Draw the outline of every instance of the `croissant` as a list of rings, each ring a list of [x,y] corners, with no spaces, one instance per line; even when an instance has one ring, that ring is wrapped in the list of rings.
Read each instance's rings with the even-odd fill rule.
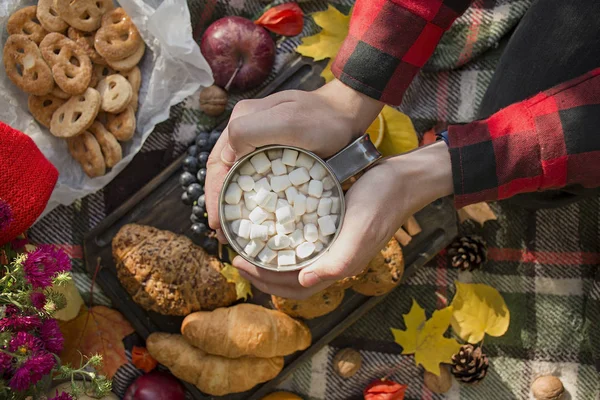
[[[309,347],[311,343],[311,333],[306,325],[279,311],[269,309],[253,304],[245,303],[230,307],[217,309],[211,312],[198,312],[190,314],[184,319],[181,330],[186,340],[194,346],[212,354],[233,358],[244,356],[250,356],[266,358],[289,355],[299,350],[303,350]]]
[[[282,370],[284,363],[283,357],[264,358],[246,357],[232,359],[208,354],[190,345],[181,335],[165,333],[152,333],[148,338],[146,343],[149,353],[160,363],[168,367],[172,374],[178,378],[195,385],[201,391],[212,396],[220,396],[247,391],[260,383],[268,381],[276,377]]]

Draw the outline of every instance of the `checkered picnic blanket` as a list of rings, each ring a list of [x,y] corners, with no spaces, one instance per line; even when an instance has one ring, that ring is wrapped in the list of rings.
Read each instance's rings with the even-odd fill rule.
[[[471,273],[451,270],[443,253],[421,269],[377,307],[299,369],[281,386],[311,399],[338,399],[361,398],[362,389],[372,380],[391,374],[390,378],[409,385],[406,399],[528,399],[530,383],[539,372],[559,374],[573,400],[600,399],[600,381],[594,363],[600,368],[600,271],[600,198],[596,197],[556,210],[529,211],[502,204],[493,204],[498,220],[487,222],[483,228],[469,221],[461,225],[461,232],[481,234],[489,244],[489,261],[482,270]],[[400,355],[401,348],[394,343],[389,327],[404,328],[402,314],[408,312],[413,297],[429,312],[444,306],[443,298],[452,298],[456,279],[465,282],[481,282],[495,287],[502,293],[511,312],[511,327],[502,338],[486,338],[484,350],[492,359],[487,378],[475,388],[455,385],[447,395],[435,395],[423,386],[422,369],[415,367],[413,357]],[[409,88],[400,109],[411,117],[420,134],[439,123],[467,122],[473,119],[502,50],[502,41],[523,15],[533,0],[477,0],[443,38],[434,55]],[[197,96],[192,96],[171,109],[170,119],[159,125],[127,169],[103,190],[66,207],[59,207],[34,226],[29,234],[34,242],[60,244],[69,250],[73,258],[74,278],[85,299],[89,299],[91,283],[83,265],[81,247],[84,234],[181,154],[197,133],[212,130],[216,121],[199,112]],[[195,32],[199,35],[216,18],[225,15],[258,16],[265,4],[262,0],[188,0]],[[352,347],[362,352],[363,366],[355,377],[344,381],[334,373],[331,366],[332,356],[341,347]],[[300,38],[291,38],[279,43],[273,78],[292,56]],[[115,390],[120,393],[138,372],[128,365],[115,378]],[[326,9],[327,3],[320,0],[300,0],[305,13]],[[308,18],[302,36],[314,34],[319,28]],[[111,304],[96,287],[94,291],[94,304]],[[353,0],[330,1],[346,13],[350,8]],[[258,90],[230,98],[230,107],[242,97],[252,97]]]

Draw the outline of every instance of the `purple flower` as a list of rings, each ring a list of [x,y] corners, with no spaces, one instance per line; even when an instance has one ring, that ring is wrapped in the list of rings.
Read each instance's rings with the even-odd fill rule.
[[[43,321],[43,323],[40,329],[40,335],[41,339],[45,345],[46,350],[57,354],[61,352],[63,348],[64,339],[59,327],[58,322],[54,319],[48,319]]]
[[[10,205],[6,202],[0,199],[0,232],[6,229],[13,221],[13,214]]]
[[[30,295],[30,299],[34,307],[38,309],[43,309],[46,301],[46,297],[43,293],[39,292],[32,292]]]
[[[12,330],[16,332],[25,331],[29,331],[37,328],[41,326],[41,321],[38,316],[34,315],[28,316],[20,315],[14,312],[7,307],[6,314],[5,318],[0,319],[0,331]]]
[[[1,376],[7,372],[10,371],[11,367],[12,360],[12,356],[2,352],[0,352],[0,376]]]
[[[69,258],[64,251],[58,249],[51,245],[42,245],[32,252],[28,253],[27,259],[23,263],[26,279],[35,288],[44,288],[52,285],[52,278],[58,273],[68,271],[72,268]]]
[[[62,392],[59,396],[58,391],[56,391],[56,396],[53,397],[47,400],[74,400],[74,398],[69,394],[65,392]]]
[[[17,369],[9,383],[9,385],[13,390],[22,391],[27,389],[31,386],[35,384],[46,375],[50,373],[54,367],[56,362],[54,356],[50,353],[40,352],[31,357]]]
[[[19,332],[15,335],[14,335],[9,344],[9,351],[20,355],[24,355],[33,353],[37,351],[42,348],[43,344],[40,339],[35,336],[25,332]]]

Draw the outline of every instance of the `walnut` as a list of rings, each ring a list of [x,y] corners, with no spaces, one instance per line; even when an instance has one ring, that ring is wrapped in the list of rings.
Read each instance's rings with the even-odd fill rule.
[[[228,100],[228,96],[227,92],[223,89],[215,85],[211,86],[203,89],[200,93],[200,109],[207,115],[215,117],[221,115],[225,111],[227,104]]]
[[[336,373],[343,378],[347,379],[355,375],[360,368],[362,363],[362,358],[361,354],[357,351],[351,348],[347,348],[339,351],[334,357],[333,362],[333,366]]]
[[[565,390],[563,385],[560,379],[556,377],[551,375],[538,377],[534,382],[531,387],[532,393],[536,400],[559,400],[563,398]]]
[[[446,393],[451,388],[453,383],[451,374],[448,365],[440,365],[440,374],[441,375],[437,376],[431,372],[425,371],[424,376],[424,383],[426,387],[430,389],[434,393],[440,393],[438,394]]]

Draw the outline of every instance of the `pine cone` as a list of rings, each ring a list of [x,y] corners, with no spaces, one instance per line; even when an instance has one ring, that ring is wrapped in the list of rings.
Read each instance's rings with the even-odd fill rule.
[[[480,268],[487,260],[487,250],[485,241],[480,236],[474,235],[468,235],[459,238],[453,242],[448,250],[448,254],[451,258],[451,263],[453,267],[461,269],[461,270],[470,271]]]
[[[452,356],[452,373],[458,381],[468,384],[475,384],[481,381],[486,375],[488,369],[489,363],[487,356],[482,352],[480,347],[475,347],[470,344],[462,346],[457,354]]]

